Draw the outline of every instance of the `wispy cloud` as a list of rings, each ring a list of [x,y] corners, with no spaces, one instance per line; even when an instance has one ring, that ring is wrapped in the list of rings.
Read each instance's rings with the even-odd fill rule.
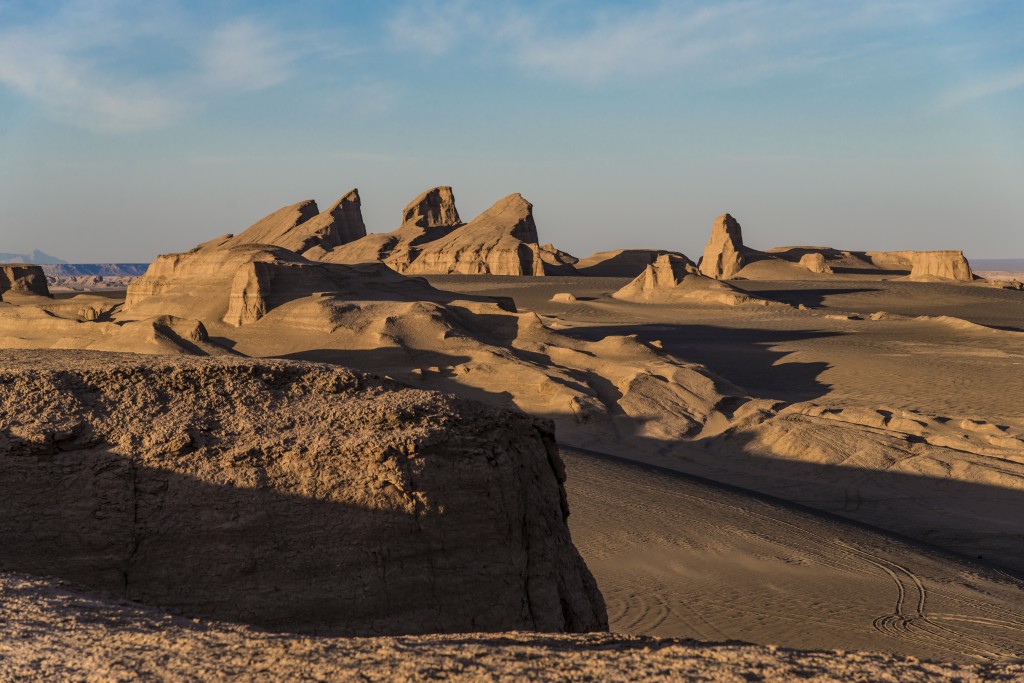
[[[825,3],[808,0],[722,0],[715,2],[639,2],[619,5],[568,0],[533,3],[528,10],[505,3],[500,8],[458,0],[405,4],[388,23],[395,44],[435,56],[469,44],[530,73],[586,84],[626,78],[654,78],[670,72],[703,71],[715,78],[730,78],[744,74],[765,75],[813,68],[867,50],[866,35],[889,35],[970,12],[977,4],[962,0],[868,0],[856,3]]]
[[[942,99],[940,103],[940,109],[952,109],[985,98],[1015,91],[1024,88],[1024,66],[966,86],[948,93]]]
[[[65,2],[59,9],[26,22],[0,29],[0,83],[39,105],[48,117],[93,131],[118,132],[144,130],[172,124],[196,108],[228,94],[264,90],[289,80],[297,53],[281,41],[274,27],[248,17],[205,27],[171,4],[99,0],[92,2]]]

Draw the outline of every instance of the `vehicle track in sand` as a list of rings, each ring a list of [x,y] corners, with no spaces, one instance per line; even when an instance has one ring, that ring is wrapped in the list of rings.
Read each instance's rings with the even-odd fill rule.
[[[613,631],[712,640],[735,639],[797,647],[891,651],[931,659],[966,661],[1024,658],[1024,581],[1007,573],[861,525],[685,475],[600,454],[564,448],[574,540],[595,575],[607,601]]]

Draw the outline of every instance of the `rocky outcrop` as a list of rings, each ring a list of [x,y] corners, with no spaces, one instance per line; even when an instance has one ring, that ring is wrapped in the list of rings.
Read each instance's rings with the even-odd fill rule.
[[[403,225],[409,224],[424,228],[451,228],[462,224],[455,204],[453,192],[451,186],[439,186],[426,191],[417,197],[404,208],[402,221]]]
[[[801,256],[799,264],[813,273],[822,274],[832,274],[833,270],[828,264],[823,254],[818,251],[813,253],[807,253]]]
[[[662,254],[672,254],[685,258],[681,253],[672,251],[649,249],[621,249],[594,253],[590,256],[579,260],[575,264],[575,269],[579,275],[602,277],[627,277],[634,278],[638,276]]]
[[[281,247],[300,254],[307,252],[313,257],[324,254],[334,248],[365,236],[366,230],[361,213],[361,203],[358,190],[353,189],[341,198],[325,212],[320,213],[315,200],[308,200],[282,208],[267,216],[232,238],[226,243],[235,246],[245,244],[267,245]]]
[[[726,213],[718,217],[714,223],[710,239],[705,248],[704,255],[700,262],[700,272],[705,276],[716,279],[729,279],[736,275],[746,262],[743,256],[744,249],[742,235],[741,226],[730,214]]]
[[[533,216],[532,205],[516,192],[500,200],[469,223],[452,231],[444,237],[424,245],[403,272],[415,274],[444,274],[545,275],[545,262],[538,241],[537,229]],[[552,247],[548,258],[557,258]]]
[[[752,297],[727,284],[702,275],[689,259],[673,254],[663,254],[638,277],[611,296],[623,300],[652,303],[666,303],[681,302],[722,304],[732,306],[756,300]]]
[[[50,297],[46,276],[40,265],[26,264],[1,264],[0,269],[0,298],[6,292],[10,292],[22,294],[29,294]]]
[[[291,301],[318,293],[348,293],[357,298],[380,295],[384,292],[414,291],[419,296],[425,286],[400,276],[378,264],[359,268],[310,261],[283,248],[250,244],[233,244],[231,238],[221,238],[206,243],[186,253],[159,256],[145,275],[130,283],[120,319],[137,319],[166,314],[200,319],[207,323],[220,322],[238,326],[257,321],[273,309]],[[377,288],[369,293],[367,287]]]
[[[467,224],[461,222],[450,187],[437,187],[421,194],[404,209],[402,226],[390,233],[370,235],[322,254],[306,253],[320,260],[335,263],[360,263],[380,261],[400,273],[419,274],[466,274],[521,275],[574,274],[575,258],[549,244],[540,246],[531,204],[518,194],[509,195]]]
[[[948,251],[907,251],[885,252],[868,252],[867,256],[881,268],[893,268],[909,270],[909,280],[949,280],[965,282],[973,282],[974,276],[969,264],[961,251],[946,250]]]
[[[563,468],[549,424],[516,411],[502,410],[435,392],[417,390],[338,367],[280,361],[179,359],[84,353],[0,352],[0,541],[5,569],[61,577],[85,586],[178,611],[291,630],[354,635],[512,630],[587,631],[608,628],[602,599],[568,532]]]
[[[383,262],[397,272],[404,272],[419,253],[420,245],[443,237],[462,224],[456,207],[452,187],[440,186],[423,192],[403,209],[400,228],[388,233],[371,234],[321,254],[310,252],[309,257],[328,262],[349,264],[377,262]]]

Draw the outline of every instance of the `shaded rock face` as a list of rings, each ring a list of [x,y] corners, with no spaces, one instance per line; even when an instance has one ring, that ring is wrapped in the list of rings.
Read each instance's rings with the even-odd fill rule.
[[[5,292],[12,292],[45,296],[50,296],[46,276],[41,266],[26,264],[2,264],[0,268],[0,297]]]
[[[315,256],[367,235],[361,212],[361,201],[357,190],[353,189],[341,198],[325,212],[320,213],[315,201],[307,200],[278,210],[257,222],[238,235],[232,237],[226,244],[234,245],[253,244],[278,246],[300,254],[308,252]]]
[[[402,224],[412,224],[423,228],[446,227],[454,227],[462,224],[455,204],[453,192],[451,186],[439,186],[426,191],[413,200],[403,211]]]
[[[584,631],[608,628],[603,602],[568,533],[563,469],[548,422],[433,392],[412,389],[337,367],[280,361],[143,358],[131,355],[0,351],[0,541],[3,569],[57,576],[132,599],[192,614],[242,621],[266,627],[351,635],[508,630]]]
[[[700,262],[700,272],[705,276],[717,279],[728,279],[736,275],[745,263],[743,256],[743,243],[741,226],[730,214],[726,213],[717,218],[714,224],[710,239],[706,246],[703,257]]]
[[[828,264],[822,253],[807,253],[800,257],[799,264],[814,273],[823,274],[832,274],[833,270]]]
[[[698,303],[713,303],[733,306],[755,300],[728,284],[703,276],[690,260],[683,256],[667,253],[660,256],[635,279],[612,295],[616,299],[653,303],[689,302]]]

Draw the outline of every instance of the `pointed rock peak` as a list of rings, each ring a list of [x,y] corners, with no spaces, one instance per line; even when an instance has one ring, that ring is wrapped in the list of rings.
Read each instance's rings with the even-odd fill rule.
[[[467,227],[474,226],[486,226],[490,228],[504,230],[508,234],[524,242],[536,244],[539,240],[536,225],[532,213],[533,205],[518,193],[513,193],[501,199],[472,221]]]
[[[742,254],[744,248],[743,244],[741,226],[730,214],[726,213],[717,218],[713,226],[710,238],[700,263],[700,272],[706,276],[718,279],[727,279],[733,277],[746,263]]]
[[[403,224],[411,223],[423,228],[456,226],[462,223],[456,208],[452,188],[448,186],[439,186],[426,191],[413,200],[403,211]]]
[[[282,237],[294,228],[317,216],[319,212],[316,202],[312,199],[301,202],[281,208],[258,221],[234,238],[233,243],[268,244],[283,246],[280,241]]]
[[[718,234],[727,236],[734,246],[738,248],[743,246],[742,231],[741,227],[737,220],[728,213],[724,213],[716,219],[712,232],[712,240]]]
[[[354,207],[361,210],[361,201],[358,189],[353,188],[334,203],[325,213],[337,216]]]

